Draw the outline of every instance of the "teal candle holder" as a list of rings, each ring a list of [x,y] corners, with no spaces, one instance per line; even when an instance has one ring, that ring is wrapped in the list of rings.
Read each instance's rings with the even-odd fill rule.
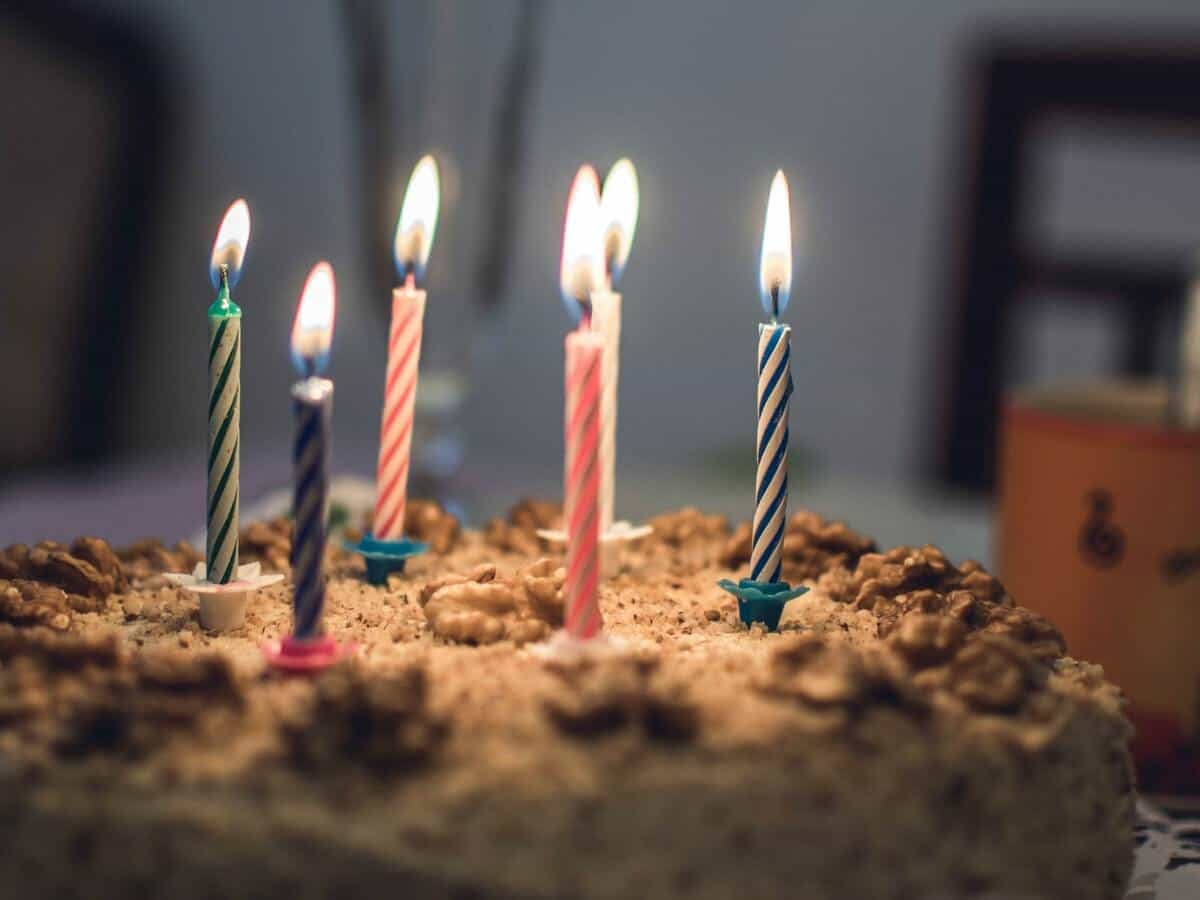
[[[406,538],[393,541],[378,540],[368,531],[359,542],[344,541],[344,549],[363,556],[366,566],[368,583],[377,586],[386,586],[389,574],[403,574],[408,559],[425,553],[428,548],[427,544]]]
[[[757,622],[764,624],[770,632],[777,630],[783,609],[787,602],[806,593],[810,588],[803,586],[792,588],[787,582],[762,582],[746,578],[737,582],[727,579],[722,579],[717,582],[722,589],[731,594],[737,599],[740,620],[748,627]]]

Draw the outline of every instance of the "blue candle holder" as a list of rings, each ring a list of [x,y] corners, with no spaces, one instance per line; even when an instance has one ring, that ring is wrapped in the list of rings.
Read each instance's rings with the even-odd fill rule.
[[[771,631],[777,630],[783,609],[787,602],[806,593],[810,588],[803,586],[792,588],[787,582],[764,582],[746,578],[737,582],[727,579],[722,579],[717,582],[720,587],[737,598],[740,619],[748,627],[756,622],[761,622]]]
[[[346,550],[359,554],[365,559],[368,583],[377,586],[386,586],[388,577],[391,573],[404,573],[407,559],[425,553],[428,549],[427,544],[406,538],[393,541],[378,540],[368,531],[359,542],[343,542]]]

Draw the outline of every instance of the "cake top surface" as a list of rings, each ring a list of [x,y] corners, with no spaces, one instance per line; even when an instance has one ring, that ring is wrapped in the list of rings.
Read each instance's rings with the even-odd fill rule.
[[[222,635],[201,630],[194,598],[164,580],[164,571],[189,571],[198,559],[193,548],[145,541],[116,553],[99,539],[7,549],[0,560],[0,759],[17,772],[115,772],[134,782],[239,782],[345,771],[365,779],[406,779],[422,771],[448,791],[467,792],[499,786],[592,788],[609,773],[680,773],[693,768],[718,777],[722,765],[762,765],[827,752],[921,756],[965,751],[981,742],[1034,754],[1079,716],[1099,716],[1124,729],[1119,694],[1096,667],[1067,658],[1062,637],[1048,621],[1012,602],[999,582],[976,563],[953,564],[931,545],[878,551],[870,539],[806,511],[791,515],[784,550],[784,578],[813,588],[787,605],[777,634],[739,622],[735,601],[715,584],[743,569],[749,554],[749,529],[689,508],[657,517],[653,535],[626,549],[620,574],[602,585],[601,602],[609,646],[578,658],[539,651],[562,622],[562,571],[535,534],[559,515],[554,505],[525,501],[481,531],[465,531],[434,503],[412,503],[407,530],[433,548],[383,588],[364,582],[361,561],[330,545],[325,626],[332,635],[361,645],[357,657],[315,678],[285,677],[265,667],[259,644],[289,632],[291,588],[286,582],[251,596],[244,627]],[[267,570],[287,571],[288,523],[253,523],[242,534],[243,562],[259,559]]]

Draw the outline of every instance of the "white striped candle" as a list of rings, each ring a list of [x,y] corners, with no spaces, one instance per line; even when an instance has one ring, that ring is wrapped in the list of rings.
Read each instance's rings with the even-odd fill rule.
[[[600,501],[601,513],[601,535],[606,534],[611,530],[615,517],[615,472],[621,325],[622,319],[622,296],[612,289],[623,273],[629,257],[637,224],[640,199],[636,170],[629,158],[622,158],[615,163],[606,176],[600,198],[599,220],[601,224],[605,287],[590,294],[591,327],[604,336]]]
[[[610,291],[599,291],[591,294],[591,328],[603,336],[602,391],[600,457],[600,534],[607,534],[614,522],[615,487],[616,433],[618,417],[618,394],[621,321],[621,295]]]
[[[595,331],[575,330],[566,337],[565,405],[564,505],[567,529],[567,572],[564,586],[565,604],[565,631],[574,639],[585,640],[596,636],[602,629],[602,618],[598,600],[600,512],[599,506],[602,381],[604,337]]]

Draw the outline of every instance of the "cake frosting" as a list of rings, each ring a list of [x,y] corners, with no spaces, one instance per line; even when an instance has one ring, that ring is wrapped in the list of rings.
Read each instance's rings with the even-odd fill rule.
[[[555,505],[526,501],[479,531],[465,530],[435,504],[413,503],[407,529],[432,547],[382,588],[365,583],[359,559],[330,547],[326,630],[361,646],[357,657],[315,678],[284,677],[265,666],[259,644],[290,629],[290,587],[268,587],[251,598],[244,627],[221,635],[201,630],[194,600],[162,578],[197,562],[193,548],[146,541],[116,553],[99,539],[7,549],[0,556],[0,819],[6,839],[0,875],[26,896],[379,896],[385,891],[408,897],[1121,897],[1132,865],[1133,790],[1121,696],[1097,667],[1070,657],[1054,625],[1021,606],[978,563],[953,563],[931,545],[879,550],[870,539],[806,511],[791,516],[784,545],[784,577],[812,589],[787,605],[777,633],[739,622],[735,601],[715,584],[745,570],[748,530],[692,509],[653,519],[654,534],[627,549],[621,572],[601,587],[606,642],[581,655],[546,651],[562,619],[562,570],[535,533],[556,523]],[[252,524],[242,535],[242,558],[286,572],[288,525],[278,521]]]

